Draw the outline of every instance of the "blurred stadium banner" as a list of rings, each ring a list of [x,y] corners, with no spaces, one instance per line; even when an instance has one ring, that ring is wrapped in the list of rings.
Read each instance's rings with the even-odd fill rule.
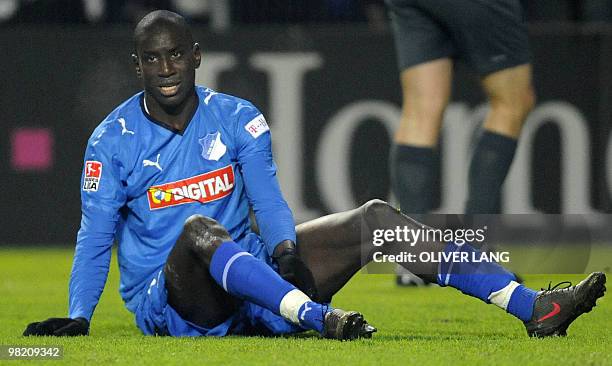
[[[391,33],[374,33],[365,28],[343,26],[308,29],[297,27],[239,29],[222,35],[198,30],[196,37],[203,49],[203,61],[197,75],[198,83],[251,100],[263,111],[272,128],[275,155],[283,191],[299,221],[354,207],[373,197],[394,201],[390,194],[387,160],[392,133],[399,121],[401,94]],[[114,107],[140,89],[130,59],[132,48],[130,28],[28,28],[0,29],[1,48],[10,54],[3,77],[6,87],[0,102],[3,129],[0,138],[0,146],[5,158],[0,159],[2,243],[73,243],[80,220],[79,182],[86,142],[93,129]],[[539,103],[528,119],[516,159],[504,189],[503,208],[505,213],[566,213],[587,215],[594,225],[610,225],[610,216],[596,214],[612,212],[612,62],[612,30],[539,28],[532,31],[535,82]],[[439,176],[439,213],[461,213],[465,199],[467,167],[478,124],[482,122],[487,109],[475,75],[459,64],[456,70],[452,103],[447,110],[441,145],[442,167]],[[29,154],[28,144],[38,147]]]

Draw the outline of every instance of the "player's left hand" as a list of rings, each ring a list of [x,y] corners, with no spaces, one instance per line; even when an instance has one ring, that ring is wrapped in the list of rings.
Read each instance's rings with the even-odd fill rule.
[[[278,265],[280,276],[287,281],[294,285],[312,299],[312,300],[317,301],[318,295],[313,275],[311,271],[297,254],[294,245],[283,248],[279,248],[280,253],[275,253],[274,258]]]
[[[40,322],[30,323],[26,328],[23,334],[25,336],[74,336],[87,335],[89,330],[89,322],[84,318],[78,318],[74,319],[68,318],[51,318]]]

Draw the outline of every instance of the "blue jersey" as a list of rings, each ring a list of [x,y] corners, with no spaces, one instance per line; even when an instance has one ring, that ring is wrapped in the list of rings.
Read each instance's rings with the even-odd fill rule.
[[[69,316],[90,319],[104,287],[109,267],[113,239],[118,240],[118,259],[121,278],[120,293],[130,311],[135,312],[147,280],[162,267],[181,232],[185,221],[190,215],[199,214],[214,218],[226,228],[236,242],[250,232],[249,207],[253,207],[262,238],[270,255],[282,240],[295,240],[295,229],[292,214],[281,194],[272,157],[270,133],[264,117],[250,102],[201,87],[196,87],[199,103],[195,112],[183,131],[177,131],[155,120],[146,111],[143,92],[138,93],[119,106],[96,128],[88,142],[81,183],[82,216],[70,282]]]

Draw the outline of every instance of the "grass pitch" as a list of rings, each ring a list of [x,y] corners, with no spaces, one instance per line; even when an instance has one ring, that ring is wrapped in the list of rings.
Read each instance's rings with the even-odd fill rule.
[[[106,288],[93,318],[89,337],[65,338],[20,336],[26,324],[53,316],[62,317],[67,313],[67,290],[73,250],[52,248],[12,249],[2,248],[0,252],[0,345],[64,346],[64,358],[60,361],[24,361],[35,362],[82,364],[145,364],[336,365],[352,364],[485,365],[612,365],[612,302],[609,294],[600,300],[592,312],[582,316],[568,329],[568,337],[552,339],[529,339],[521,322],[492,305],[486,305],[453,289],[439,288],[397,288],[391,275],[374,275],[358,274],[334,299],[334,306],[362,311],[369,322],[379,328],[373,339],[344,342],[320,339],[312,332],[290,337],[276,338],[246,337],[196,338],[145,337],[137,330],[132,316],[124,307],[117,290],[119,280],[116,261],[114,257]],[[546,287],[550,281],[570,280],[576,284],[584,275],[543,276],[526,276],[526,285],[535,288]],[[7,364],[21,361],[0,361]]]

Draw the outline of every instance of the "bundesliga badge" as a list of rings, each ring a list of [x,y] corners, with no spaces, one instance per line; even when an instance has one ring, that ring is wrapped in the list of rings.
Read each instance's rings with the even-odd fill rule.
[[[98,190],[102,169],[102,163],[97,161],[86,161],[85,166],[85,174],[83,184],[83,191],[92,191],[94,192]]]
[[[198,140],[203,149],[201,154],[204,159],[218,161],[225,153],[227,149],[226,144],[225,146],[221,140],[221,132],[215,132],[206,135],[206,136]]]

